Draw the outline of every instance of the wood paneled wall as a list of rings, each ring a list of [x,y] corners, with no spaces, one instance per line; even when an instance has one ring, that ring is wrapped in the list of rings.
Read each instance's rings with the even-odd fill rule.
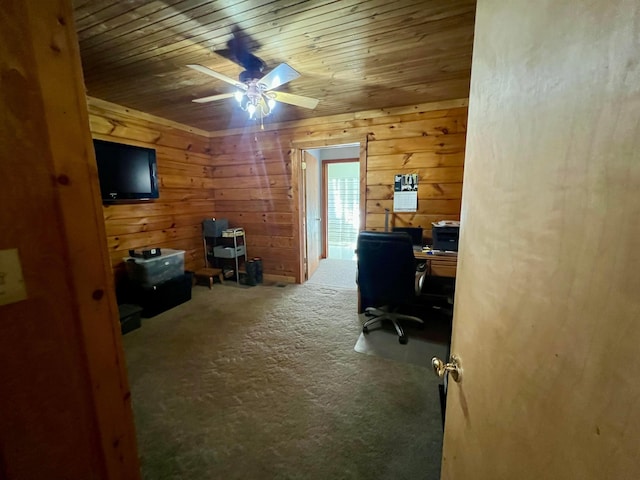
[[[403,115],[372,126],[368,136],[366,182],[366,215],[365,226],[367,230],[384,230],[385,209],[389,209],[389,227],[423,227],[425,238],[431,238],[431,223],[440,220],[460,220],[460,215],[467,115],[467,107],[458,108]],[[415,213],[393,213],[393,190],[394,174],[418,174],[418,207]]]
[[[264,273],[292,278],[296,278],[299,260],[297,235],[293,233],[296,220],[296,204],[294,200],[290,137],[286,132],[275,130],[266,132],[229,135],[213,138],[211,146],[217,218],[228,218],[230,226],[240,226],[245,228],[248,254],[252,257],[262,257]]]
[[[103,206],[110,255],[116,275],[122,268],[122,259],[130,248],[154,246],[186,250],[186,269],[196,269],[202,266],[201,221],[207,217],[227,218],[232,226],[245,227],[249,255],[262,257],[265,273],[288,280],[300,280],[300,254],[298,214],[298,193],[299,173],[292,165],[295,149],[359,142],[364,145],[366,166],[365,229],[383,230],[386,207],[392,211],[394,173],[415,173],[419,175],[418,212],[390,215],[390,226],[422,226],[429,238],[431,222],[444,219],[459,220],[460,211],[467,111],[466,100],[460,100],[382,110],[376,110],[265,126],[265,130],[240,129],[209,133],[190,128],[95,99],[89,98],[89,107],[92,135],[96,138],[156,148],[161,199],[149,202]]]
[[[392,210],[394,173],[419,173],[419,204],[417,213],[391,215],[390,224],[397,226],[421,226],[429,231],[431,222],[444,219],[459,219],[461,197],[467,111],[465,100],[440,103],[365,112],[313,119],[277,125],[265,125],[265,131],[236,130],[211,133],[212,173],[217,217],[228,218],[232,225],[246,227],[249,255],[263,257],[265,272],[299,280],[300,249],[297,225],[297,194],[298,178],[296,169],[292,167],[293,149],[343,144],[357,141],[366,144],[366,229],[379,230],[384,229],[384,207]]]
[[[185,250],[185,268],[193,270],[203,266],[201,223],[203,219],[216,216],[214,189],[220,182],[220,175],[212,167],[207,133],[186,127],[95,99],[88,98],[92,134],[94,138],[142,146],[156,149],[160,194],[159,200],[103,206],[108,246],[114,271],[118,275],[123,268],[122,258],[128,255],[128,249],[152,246]]]

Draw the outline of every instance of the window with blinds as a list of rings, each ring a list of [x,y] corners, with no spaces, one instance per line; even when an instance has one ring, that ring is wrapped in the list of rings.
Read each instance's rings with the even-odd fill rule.
[[[327,233],[328,257],[337,256],[343,258],[345,257],[339,253],[332,255],[332,253],[342,251],[350,257],[356,246],[359,224],[359,191],[360,187],[359,180],[359,164],[355,162],[345,163],[329,164],[327,175]]]

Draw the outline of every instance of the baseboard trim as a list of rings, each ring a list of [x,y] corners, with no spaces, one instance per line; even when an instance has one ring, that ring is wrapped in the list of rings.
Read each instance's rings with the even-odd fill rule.
[[[296,283],[295,278],[291,276],[278,275],[272,274],[265,274],[267,273],[263,274],[263,279],[268,281],[279,282],[294,284]]]

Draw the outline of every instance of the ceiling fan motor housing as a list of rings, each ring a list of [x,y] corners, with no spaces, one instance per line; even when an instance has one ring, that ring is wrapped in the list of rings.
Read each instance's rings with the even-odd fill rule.
[[[248,83],[252,80],[261,78],[262,76],[261,72],[259,71],[255,71],[245,70],[240,73],[239,77],[239,81],[243,83]]]

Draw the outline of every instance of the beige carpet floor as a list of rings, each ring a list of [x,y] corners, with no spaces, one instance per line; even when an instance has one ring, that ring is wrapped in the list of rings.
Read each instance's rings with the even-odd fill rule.
[[[307,283],[314,285],[322,285],[326,286],[348,288],[353,289],[357,289],[356,278],[356,261],[352,260],[338,259],[328,259],[321,259],[318,267]]]
[[[244,289],[216,284],[212,290],[195,286],[191,301],[151,319],[144,319],[142,328],[125,335],[124,340],[143,477],[150,480],[173,479],[345,479],[434,480],[439,478],[442,434],[436,378],[427,368],[353,351],[362,326],[356,312],[356,291],[308,284],[301,286],[261,286]]]

